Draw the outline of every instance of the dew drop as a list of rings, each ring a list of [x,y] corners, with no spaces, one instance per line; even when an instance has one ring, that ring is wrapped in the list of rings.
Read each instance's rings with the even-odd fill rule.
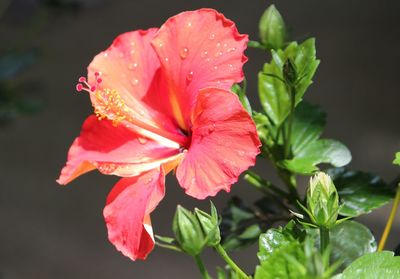
[[[206,61],[209,62],[210,62],[211,59],[210,58],[206,58]]]
[[[136,52],[133,48],[130,52],[133,56]]]
[[[221,44],[219,41],[216,45],[217,49],[218,48],[222,45]]]
[[[208,51],[202,51],[201,54],[202,59],[203,58],[207,56],[208,55]]]
[[[142,116],[146,115],[145,114],[145,111],[143,110],[139,110],[139,114]]]
[[[246,153],[242,150],[240,150],[237,152],[239,156],[243,157],[245,154]]]
[[[185,48],[182,48],[180,52],[180,56],[182,59],[186,59],[189,51],[187,47],[183,47]]]
[[[138,63],[134,62],[136,63],[129,63],[128,68],[130,70],[134,70],[138,67]]]
[[[148,178],[146,182],[146,184],[147,184],[151,183],[153,179],[152,178]]]
[[[237,48],[233,47],[228,49],[227,50],[228,53],[236,50],[236,49]]]
[[[187,81],[191,81],[193,78],[193,73],[194,75],[193,71],[190,71],[187,76]]]
[[[163,47],[163,43],[161,42],[159,42],[158,46],[161,47]]]
[[[108,52],[105,52],[104,55],[104,57],[108,57]]]
[[[217,70],[218,68],[219,67],[215,65],[213,68],[215,69],[213,70]]]
[[[215,34],[213,33],[211,33],[209,37],[210,40],[214,40],[215,38]]]
[[[130,42],[130,45],[133,47],[136,45],[135,42],[131,41],[133,42]]]
[[[137,79],[133,79],[132,82],[133,85],[137,85],[139,82],[139,80]]]
[[[139,143],[143,145],[147,143],[147,139],[145,138],[143,138],[139,137],[138,140]]]
[[[192,25],[192,22],[188,22],[187,25],[189,27],[193,26]]]
[[[227,47],[227,43],[224,43],[223,46],[225,49]]]
[[[216,53],[215,52],[215,57],[219,57],[223,55],[224,54],[220,51]]]
[[[170,60],[168,59],[170,58],[166,57],[163,59],[167,62]]]

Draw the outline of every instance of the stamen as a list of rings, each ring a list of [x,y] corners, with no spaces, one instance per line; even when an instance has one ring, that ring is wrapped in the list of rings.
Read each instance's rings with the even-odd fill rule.
[[[96,72],[94,73],[95,79],[95,84],[89,84],[86,78],[86,77],[81,76],[78,80],[78,84],[76,85],[76,89],[79,93],[80,92],[83,90],[88,91],[86,92],[92,93],[96,91],[98,87],[99,84],[102,83],[102,78],[98,77],[101,75],[100,72]]]
[[[141,120],[140,117],[136,116],[137,112],[136,112],[126,105],[123,99],[115,89],[101,88],[100,85],[103,81],[100,72],[94,72],[95,80],[94,78],[95,84],[89,84],[85,77],[81,77],[77,80],[80,82],[76,85],[76,90],[79,92],[83,90],[87,91],[91,95],[95,114],[99,120],[106,119],[106,118],[112,121],[113,125],[116,126],[123,121],[125,121],[138,127],[179,144],[181,146],[188,146],[189,138],[185,135],[175,134],[158,127],[149,124]]]

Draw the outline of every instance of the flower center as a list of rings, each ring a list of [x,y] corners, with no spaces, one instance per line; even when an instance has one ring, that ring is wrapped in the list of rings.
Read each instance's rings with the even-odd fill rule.
[[[89,84],[85,77],[80,77],[76,86],[76,90],[79,92],[83,90],[88,92],[92,97],[93,95],[92,101],[94,108],[94,112],[99,120],[106,119],[111,120],[115,127],[123,121],[127,127],[133,125],[149,132],[153,134],[178,144],[178,148],[182,147],[187,148],[190,143],[190,138],[186,134],[172,133],[162,128],[151,125],[142,120],[142,117],[138,117],[136,112],[126,105],[125,102],[116,89],[100,88],[99,86],[102,82],[99,72],[95,72],[95,84],[93,85]],[[146,136],[153,137],[150,135],[146,134]],[[141,112],[140,115],[144,115]],[[160,139],[154,138],[156,140]]]

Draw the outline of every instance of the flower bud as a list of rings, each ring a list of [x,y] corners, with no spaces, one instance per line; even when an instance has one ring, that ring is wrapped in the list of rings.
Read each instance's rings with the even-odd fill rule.
[[[274,5],[272,5],[266,9],[261,18],[259,24],[259,32],[262,44],[266,46],[269,49],[279,49],[283,48],[286,42],[286,38],[287,36],[285,24],[281,15]]]
[[[208,246],[215,246],[219,244],[221,240],[221,239],[218,220],[218,215],[215,207],[211,202],[211,215],[207,214],[207,213],[196,208],[195,210],[195,214],[200,224],[204,234],[207,247]]]
[[[330,177],[326,173],[320,172],[310,179],[310,183],[307,192],[307,206],[310,213],[310,217],[316,226],[330,228],[334,226],[336,222],[338,216],[339,206],[338,194],[336,189]]]
[[[203,232],[200,224],[198,220],[195,215],[186,209],[179,205],[178,206],[174,217],[173,224],[173,231],[181,249],[189,255],[194,256],[200,254],[205,244],[205,240]]]

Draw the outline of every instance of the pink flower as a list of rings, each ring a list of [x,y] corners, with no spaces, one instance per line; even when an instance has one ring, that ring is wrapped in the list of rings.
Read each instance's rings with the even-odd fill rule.
[[[176,177],[188,195],[200,199],[215,195],[221,190],[230,191],[231,185],[237,181],[239,175],[250,166],[254,165],[260,144],[253,121],[234,94],[229,91],[232,85],[243,80],[242,66],[248,59],[243,55],[248,39],[247,35],[239,34],[233,22],[212,9],[202,9],[179,14],[171,18],[159,29],[139,30],[119,35],[107,50],[97,55],[88,67],[88,80],[80,77],[77,91],[85,90],[89,92],[96,116],[89,116],[83,125],[80,136],[74,141],[69,151],[67,164],[62,170],[58,183],[67,184],[78,176],[96,168],[103,173],[123,177],[110,192],[104,210],[109,239],[122,253],[133,260],[145,259],[154,246],[150,215],[165,194],[164,183],[165,175],[172,170],[176,170]]]

